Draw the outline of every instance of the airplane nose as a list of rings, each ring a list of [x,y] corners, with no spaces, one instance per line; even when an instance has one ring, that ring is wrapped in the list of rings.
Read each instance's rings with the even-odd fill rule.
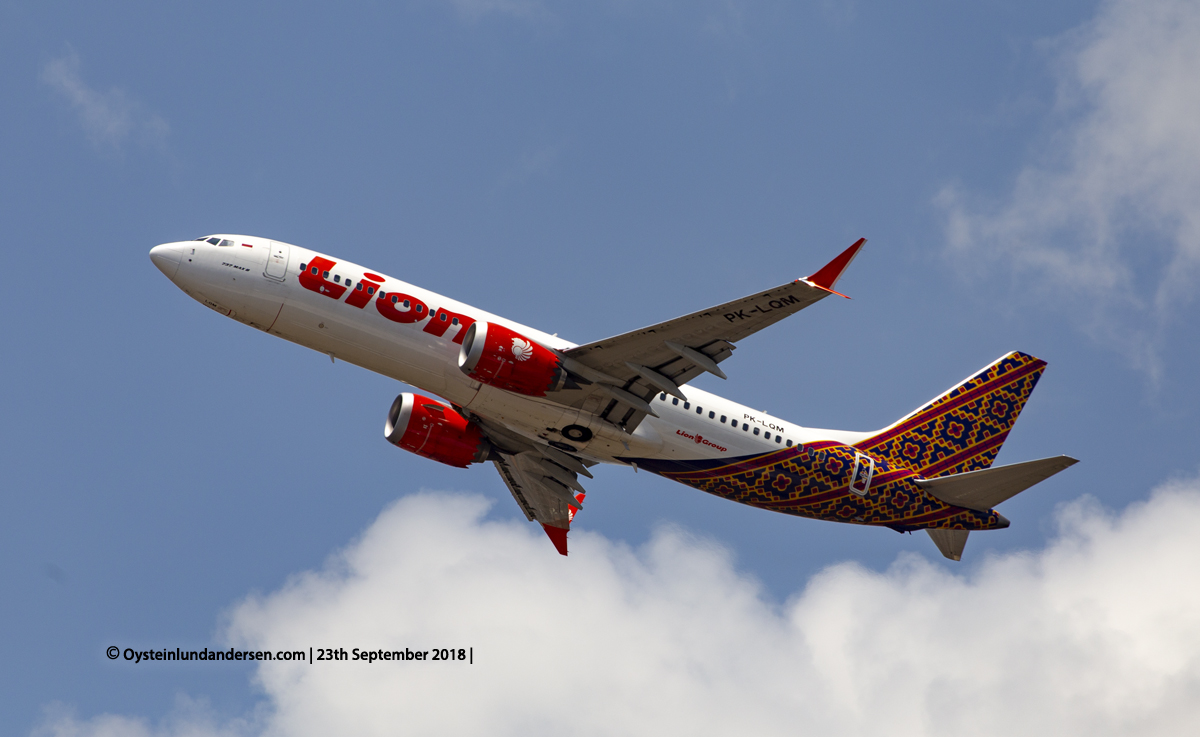
[[[151,249],[149,255],[155,266],[169,279],[173,280],[182,260],[183,253],[180,245],[171,243],[159,245]]]

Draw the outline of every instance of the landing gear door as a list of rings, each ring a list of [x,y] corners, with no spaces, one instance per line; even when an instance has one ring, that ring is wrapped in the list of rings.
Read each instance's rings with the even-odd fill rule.
[[[269,245],[269,253],[265,270],[264,275],[272,279],[283,281],[286,275],[287,267],[290,254],[290,246],[285,243],[271,241]]]

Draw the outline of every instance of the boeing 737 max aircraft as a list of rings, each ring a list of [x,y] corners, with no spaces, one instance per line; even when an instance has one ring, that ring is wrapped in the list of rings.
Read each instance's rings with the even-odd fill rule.
[[[387,414],[384,437],[396,446],[452,466],[492,461],[528,519],[540,522],[559,552],[566,556],[568,527],[585,500],[581,478],[598,462],[633,466],[743,504],[803,517],[886,527],[902,532],[925,529],[946,557],[959,561],[969,532],[1009,526],[994,506],[1076,462],[1063,456],[992,468],[992,464],[1046,363],[1020,352],[1009,353],[889,427],[873,433],[805,428],[687,385],[704,371],[725,378],[719,365],[733,354],[737,342],[828,296],[865,241],[861,239],[814,274],[744,298],[599,341],[578,345],[345,261],[282,242],[237,235],[216,235],[154,247],[149,254],[155,265],[185,293],[219,313],[263,331],[395,379],[437,396],[400,393]]]

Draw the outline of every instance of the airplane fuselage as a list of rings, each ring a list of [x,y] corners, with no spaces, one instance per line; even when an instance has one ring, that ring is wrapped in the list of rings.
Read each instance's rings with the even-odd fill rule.
[[[687,385],[685,401],[662,392],[652,399],[653,411],[631,433],[597,416],[594,406],[572,407],[541,397],[519,394],[473,380],[459,368],[459,355],[466,332],[476,321],[502,325],[558,352],[574,348],[576,344],[389,276],[305,248],[261,238],[225,235],[213,239],[164,244],[151,252],[155,264],[184,292],[217,312],[258,329],[442,397],[465,412],[485,417],[528,439],[566,449],[586,462],[632,465],[738,502],[795,515],[862,524],[885,525],[901,531],[929,527],[996,529],[1008,524],[1000,514],[950,506],[924,492],[915,482],[921,477],[916,468],[857,446],[880,434],[807,428]]]

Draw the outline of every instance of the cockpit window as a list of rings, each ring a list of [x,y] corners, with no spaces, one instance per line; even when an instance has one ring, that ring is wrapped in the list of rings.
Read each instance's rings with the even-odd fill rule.
[[[220,239],[215,237],[211,237],[205,240],[209,243],[213,245],[219,245],[220,243]]]
[[[234,242],[231,240],[225,239],[220,241],[219,245],[222,247],[229,247],[234,245]]]

